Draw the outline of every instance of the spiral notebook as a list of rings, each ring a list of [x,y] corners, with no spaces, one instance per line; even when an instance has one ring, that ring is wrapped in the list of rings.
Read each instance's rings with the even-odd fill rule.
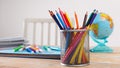
[[[26,51],[24,51],[14,52],[13,48],[15,47],[7,48],[0,48],[0,56],[11,57],[17,57],[30,58],[37,58],[50,59],[60,59],[60,48],[58,47],[50,46],[50,50],[49,51],[45,51],[45,49],[43,52],[37,53],[30,53]]]

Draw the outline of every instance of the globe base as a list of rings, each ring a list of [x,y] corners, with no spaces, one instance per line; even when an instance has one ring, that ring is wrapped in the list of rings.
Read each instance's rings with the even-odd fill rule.
[[[90,48],[90,52],[101,53],[109,53],[114,52],[112,51],[114,50],[109,47],[105,45],[100,46],[102,45],[97,45],[97,46],[91,49]]]

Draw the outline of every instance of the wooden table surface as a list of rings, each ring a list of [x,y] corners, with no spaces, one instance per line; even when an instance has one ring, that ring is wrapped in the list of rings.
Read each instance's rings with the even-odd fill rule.
[[[70,68],[66,66],[62,66],[60,63],[60,60],[50,59],[46,59],[32,58],[24,58],[10,57],[0,57],[0,68]],[[116,47],[115,49],[114,47],[114,52],[112,53],[90,53],[90,64],[86,66],[80,67],[70,67],[73,68],[120,68],[120,47]]]

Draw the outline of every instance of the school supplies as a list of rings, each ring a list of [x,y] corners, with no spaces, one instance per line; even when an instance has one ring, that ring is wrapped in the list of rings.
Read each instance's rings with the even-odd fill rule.
[[[85,13],[87,14],[85,14],[82,27],[79,27],[78,17],[77,16],[76,12],[74,13],[76,28],[74,27],[73,26],[70,19],[66,13],[67,12],[62,11],[59,7],[59,12],[56,13],[59,14],[58,19],[59,17],[58,21],[61,21],[60,23],[61,24],[65,24],[63,25],[67,27],[62,27],[64,28],[60,29],[61,37],[61,63],[64,65],[76,65],[89,64],[89,41],[88,32],[92,23],[94,20],[98,12],[96,9],[93,11],[87,21],[88,12]],[[62,20],[64,21],[62,22],[61,20]]]

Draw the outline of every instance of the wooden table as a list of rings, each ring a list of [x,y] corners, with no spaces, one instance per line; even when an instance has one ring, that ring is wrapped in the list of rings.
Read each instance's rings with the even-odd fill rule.
[[[60,64],[60,60],[50,59],[45,59],[31,58],[24,58],[10,57],[0,57],[0,68],[70,68],[66,66],[63,66]],[[120,47],[116,47],[118,48],[114,48],[114,52],[112,53],[90,53],[90,64],[86,66],[82,67],[79,68],[118,68],[120,67]],[[70,67],[73,68],[77,68],[79,67]]]

